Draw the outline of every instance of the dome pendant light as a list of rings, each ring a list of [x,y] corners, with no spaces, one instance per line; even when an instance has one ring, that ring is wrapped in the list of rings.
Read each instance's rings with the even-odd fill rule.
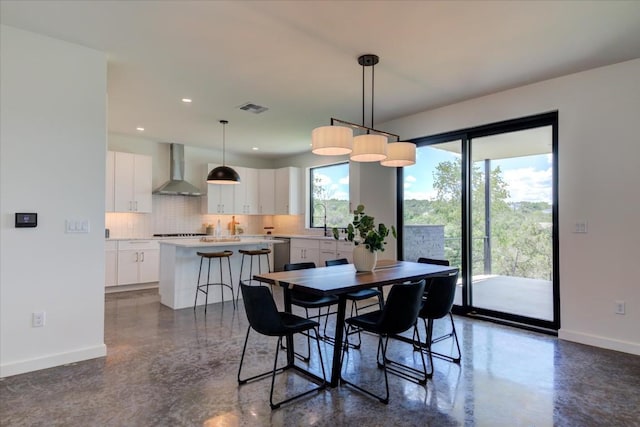
[[[223,126],[223,157],[222,166],[219,166],[210,171],[207,178],[207,184],[221,184],[225,185],[230,184],[240,184],[240,178],[237,172],[233,169],[225,165],[225,132],[226,124],[228,124],[228,120],[220,120],[220,122]]]

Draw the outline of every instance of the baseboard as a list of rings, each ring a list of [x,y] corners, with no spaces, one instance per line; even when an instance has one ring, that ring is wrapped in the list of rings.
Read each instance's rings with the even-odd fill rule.
[[[0,378],[11,376],[34,371],[86,360],[106,356],[107,352],[107,346],[102,344],[92,347],[84,348],[77,350],[68,352],[49,355],[42,357],[4,364],[0,365]]]
[[[560,329],[558,332],[558,337],[563,340],[570,341],[593,346],[632,354],[636,355],[640,355],[640,344],[627,341],[623,341],[590,334],[586,334],[581,332],[571,331],[564,329]]]

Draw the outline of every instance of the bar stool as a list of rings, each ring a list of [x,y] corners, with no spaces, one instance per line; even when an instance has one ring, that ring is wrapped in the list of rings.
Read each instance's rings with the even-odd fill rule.
[[[236,308],[236,304],[235,300],[230,262],[230,258],[234,251],[226,250],[221,252],[196,252],[201,258],[194,304],[194,311],[196,308],[199,291],[205,294],[205,314],[206,316],[208,301],[208,290],[209,286],[221,286],[222,301],[224,304],[224,287],[231,289],[232,295],[232,299],[231,299],[234,309]],[[220,282],[211,284],[210,279],[211,259],[218,259],[219,263],[220,277]],[[223,257],[227,259],[228,268],[229,274],[230,284],[223,282],[222,261]],[[208,258],[207,283],[201,284],[202,263],[205,258]]]
[[[267,248],[258,249],[248,250],[240,249],[239,252],[242,256],[239,278],[238,292],[236,294],[236,304],[238,303],[238,299],[240,294],[240,282],[251,284],[252,280],[253,268],[253,257],[256,256],[258,257],[258,272],[261,273],[262,272],[261,268],[262,260],[261,256],[266,256],[268,272],[271,272],[270,268],[270,264],[269,255],[271,252],[271,250]],[[248,280],[243,280],[243,271],[245,256],[249,256],[249,276]]]

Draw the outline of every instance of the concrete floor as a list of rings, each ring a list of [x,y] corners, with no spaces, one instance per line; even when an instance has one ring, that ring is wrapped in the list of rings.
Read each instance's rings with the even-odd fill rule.
[[[434,377],[424,387],[390,375],[390,404],[384,405],[346,386],[325,390],[271,412],[268,403],[269,379],[238,387],[236,375],[247,324],[243,308],[234,311],[230,303],[210,305],[206,318],[202,308],[173,311],[159,304],[157,291],[149,290],[106,295],[105,341],[108,347],[107,357],[6,378],[0,381],[0,426],[309,426],[554,426],[640,426],[640,357],[562,341],[552,337],[476,320],[455,317],[463,351],[461,366],[436,359]],[[350,352],[346,368],[349,375],[374,387],[381,387],[380,372],[374,367],[376,338],[364,334],[362,350]],[[248,349],[247,368],[257,371],[270,369],[276,340],[253,334]],[[308,386],[297,375],[287,373],[277,377],[276,386],[278,395]],[[407,344],[393,343],[390,351],[397,357],[413,361],[416,355]],[[332,350],[331,346],[323,344],[326,362]],[[450,350],[451,343],[440,343],[440,351]],[[445,327],[448,322],[440,321],[438,326]],[[311,364],[318,368],[315,356]]]

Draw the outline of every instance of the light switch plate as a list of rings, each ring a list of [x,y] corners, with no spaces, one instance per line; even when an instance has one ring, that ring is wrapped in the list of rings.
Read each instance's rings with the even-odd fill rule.
[[[65,233],[90,233],[90,224],[89,220],[85,219],[80,220],[72,219],[67,219],[66,222]]]
[[[575,233],[587,233],[588,231],[588,224],[586,220],[582,220],[584,221],[579,221],[575,222],[574,234]]]

